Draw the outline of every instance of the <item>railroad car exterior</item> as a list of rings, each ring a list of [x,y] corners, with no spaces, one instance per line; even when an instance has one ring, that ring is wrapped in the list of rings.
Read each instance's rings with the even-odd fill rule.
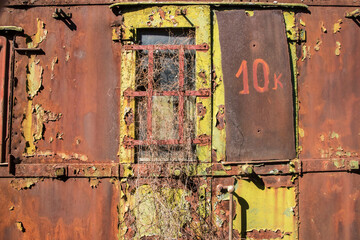
[[[358,62],[360,58],[360,0],[195,1],[35,0],[6,0],[0,11],[0,239],[303,239],[360,239],[360,179],[359,175],[360,131],[360,87]]]

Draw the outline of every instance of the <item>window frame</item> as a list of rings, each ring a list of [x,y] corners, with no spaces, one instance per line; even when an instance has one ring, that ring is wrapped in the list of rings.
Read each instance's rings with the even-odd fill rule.
[[[159,7],[138,8],[123,14],[122,33],[121,67],[120,102],[120,138],[119,155],[121,163],[135,163],[135,153],[134,146],[141,144],[157,144],[162,143],[149,139],[145,142],[143,141],[135,140],[135,124],[134,120],[135,96],[143,95],[148,97],[148,106],[154,93],[150,89],[150,93],[135,91],[136,55],[136,50],[145,49],[152,52],[156,48],[163,47],[167,49],[177,49],[183,53],[188,48],[196,50],[195,75],[195,91],[179,91],[173,96],[196,96],[196,138],[192,140],[196,147],[196,157],[199,162],[211,162],[211,78],[211,53],[210,46],[211,40],[210,7],[205,5],[187,6],[176,6],[168,5]],[[140,45],[134,44],[137,34],[137,30],[145,28],[191,28],[195,29],[195,45]],[[168,142],[168,144],[178,143],[182,143],[181,134],[178,141]]]

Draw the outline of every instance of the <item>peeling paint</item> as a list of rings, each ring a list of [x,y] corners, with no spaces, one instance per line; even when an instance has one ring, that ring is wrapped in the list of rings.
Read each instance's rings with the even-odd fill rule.
[[[44,109],[40,104],[36,104],[34,108],[34,115],[35,120],[33,123],[35,124],[34,127],[33,133],[34,141],[35,142],[43,138],[45,123],[57,121],[62,118],[62,113],[56,114],[49,111],[44,110]]]
[[[306,24],[300,17],[300,25],[304,26],[305,28]]]
[[[254,11],[250,10],[245,10],[246,15],[250,17],[254,16]]]
[[[322,41],[319,39],[318,39],[315,46],[314,45],[314,50],[317,51],[321,50],[320,49],[320,45],[322,44]]]
[[[245,220],[240,217],[246,215],[246,236],[250,238],[249,231],[260,229],[266,229],[273,232],[279,230],[283,233],[296,233],[296,221],[295,217],[291,212],[296,204],[295,199],[295,188],[258,188],[254,183],[244,180],[236,181],[235,188],[235,192],[236,194],[234,198],[237,202],[236,206],[236,216],[233,223],[234,224],[234,228],[240,232],[244,229],[242,221]],[[284,239],[292,239],[288,234]]]
[[[97,178],[89,178],[90,187],[93,188],[97,188],[100,182],[101,181]]]
[[[259,230],[252,230],[247,232],[247,237],[250,239],[283,239],[285,235],[289,236],[292,234],[289,232],[284,232],[279,229],[275,230],[275,231],[267,229],[261,229]]]
[[[41,60],[35,60],[35,57],[31,57],[30,60],[29,64],[27,67],[27,81],[26,88],[27,92],[29,95],[30,99],[34,98],[34,96],[36,96],[42,85],[43,71],[43,67],[39,64]]]
[[[299,135],[302,139],[305,135],[304,129],[299,127],[299,129],[298,127]]]
[[[14,189],[19,190],[25,189],[29,189],[33,186],[40,181],[44,181],[43,180],[42,178],[24,178],[20,179],[21,178],[17,179],[11,180],[10,184]]]
[[[336,34],[338,32],[340,32],[342,21],[342,19],[340,19],[334,24],[333,29],[333,33]]]
[[[321,22],[321,30],[323,33],[327,33],[327,30],[324,24],[324,22]]]
[[[335,55],[338,56],[340,55],[341,51],[340,52],[341,47],[341,43],[338,41],[336,41],[336,44]]]
[[[24,227],[22,222],[21,221],[17,221],[16,224],[17,229],[22,232],[25,232],[26,230]]]

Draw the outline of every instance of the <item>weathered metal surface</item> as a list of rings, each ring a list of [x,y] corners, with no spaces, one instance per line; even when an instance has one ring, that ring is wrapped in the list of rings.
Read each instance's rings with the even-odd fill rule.
[[[360,182],[359,174],[339,173],[322,173],[320,174],[306,174],[300,181],[299,210],[300,208],[300,239],[357,239],[360,235],[359,224],[360,226],[360,192],[359,188]]]
[[[233,10],[235,11],[216,12],[219,25],[219,31],[225,90],[225,113],[227,125],[226,130],[226,156],[228,161],[275,159],[290,159],[295,157],[295,149],[293,119],[293,103],[290,62],[284,24],[283,16],[281,11],[255,11],[251,14],[247,14],[244,10]],[[231,32],[232,38],[227,36]]]
[[[185,178],[167,178],[163,179],[155,178],[143,178],[139,179],[131,179],[121,182],[121,195],[119,213],[120,226],[119,226],[121,238],[128,239],[143,239],[163,237],[167,239],[213,239],[213,232],[209,231],[210,201],[210,188],[207,179],[195,178],[191,179]],[[166,185],[163,184],[166,180]]]
[[[5,96],[7,95],[6,92],[7,86],[6,81],[6,77],[8,62],[7,58],[8,44],[7,39],[4,37],[0,36],[0,142],[1,140],[0,147],[0,162],[4,162],[4,149],[3,145],[4,139],[4,133],[3,128],[4,124],[6,127],[6,120],[5,122],[3,121],[7,119],[6,116],[6,105],[7,101],[4,101]]]
[[[287,4],[292,3],[312,5],[327,5],[344,6],[359,5],[359,0],[331,0],[327,1],[321,0],[280,0],[276,2],[272,3],[265,1],[254,2],[250,0],[238,0],[230,2],[222,0],[214,0],[193,2],[189,1],[181,0],[176,1],[168,0],[164,0],[160,3],[168,3],[189,4],[193,4],[210,3],[216,5],[216,4],[233,5],[241,4],[244,5],[248,4],[253,7],[262,4],[269,6],[273,5],[275,6],[283,4],[281,3]],[[95,5],[108,5],[114,3],[115,1],[109,0],[71,0],[63,1],[41,0],[34,1],[24,0],[8,0],[7,3],[8,5],[21,6],[42,6],[40,5],[54,6],[67,4],[86,5],[92,4]],[[130,0],[126,1],[122,0],[123,1],[116,1],[124,4],[139,4],[139,2],[132,1]],[[155,2],[144,2],[140,4],[158,4]]]
[[[88,179],[69,179],[64,182],[59,180],[41,179],[0,179],[1,192],[0,197],[1,205],[0,212],[1,216],[0,229],[0,239],[49,239],[116,239],[118,233],[117,226],[118,222],[117,207],[119,200],[119,193],[117,184],[110,183],[109,180],[101,180],[96,189],[91,187]],[[18,228],[21,222],[23,229]]]
[[[234,199],[235,205],[233,223],[234,228],[233,233],[235,239],[245,238],[266,239],[272,239],[274,235],[278,235],[284,239],[296,239],[297,233],[295,213],[295,188],[268,188],[246,180],[229,178],[216,178],[213,182],[212,202],[213,214],[213,220],[216,227],[219,228],[219,240],[222,233],[227,236],[226,230],[229,220],[229,193],[219,190],[222,186],[235,185]]]
[[[301,24],[307,31],[307,42],[302,44],[298,62],[299,104],[299,156],[304,174],[299,180],[300,188],[299,202],[300,222],[300,239],[318,238],[325,239],[356,239],[360,234],[358,228],[360,224],[359,219],[359,164],[359,125],[358,120],[360,112],[357,107],[360,100],[358,81],[359,70],[356,65],[360,50],[359,38],[360,34],[358,23],[350,18],[345,18],[345,14],[356,9],[346,8],[327,7],[325,8],[310,8],[311,15],[306,14],[300,15],[299,20]],[[320,169],[334,173],[317,173]]]
[[[308,35],[308,41],[302,46],[303,52],[298,62],[299,68],[299,94],[300,108],[299,112],[300,124],[299,128],[300,142],[300,159],[331,159],[358,158],[360,137],[359,133],[360,125],[359,120],[360,112],[356,107],[360,100],[360,95],[358,89],[359,82],[358,77],[360,73],[356,63],[360,56],[360,44],[357,40],[360,36],[359,26],[353,19],[344,18],[345,12],[353,10],[352,8],[313,8],[311,16],[305,14],[300,17],[305,24]],[[337,50],[339,43],[342,47]]]
[[[120,112],[120,116],[125,116],[129,108],[135,109],[135,100],[130,95],[138,95],[145,94],[138,91],[133,91],[136,81],[139,76],[136,76],[136,49],[148,49],[150,54],[152,49],[156,48],[169,49],[183,49],[182,45],[177,45],[162,43],[166,45],[159,46],[154,43],[149,43],[149,45],[131,45],[135,40],[141,38],[137,34],[140,29],[163,28],[161,29],[182,28],[191,29],[196,28],[195,45],[188,45],[183,48],[196,49],[195,74],[195,90],[182,91],[185,89],[175,89],[175,91],[156,91],[149,82],[153,81],[152,71],[154,71],[154,64],[148,64],[147,79],[147,95],[150,91],[152,95],[197,96],[196,101],[197,103],[201,102],[208,111],[205,115],[196,117],[196,128],[191,130],[196,132],[196,139],[193,139],[193,143],[199,145],[196,147],[197,157],[201,162],[210,162],[210,157],[211,113],[210,72],[211,53],[207,50],[210,48],[210,10],[209,6],[187,6],[185,17],[178,11],[182,10],[177,6],[164,6],[160,8],[156,7],[136,8],[132,11],[127,12],[118,18],[122,22],[122,42],[124,45],[122,51],[122,59]],[[135,150],[131,147],[135,145],[158,144],[176,144],[181,143],[182,124],[179,124],[179,139],[161,140],[151,139],[152,132],[151,105],[151,98],[147,98],[147,118],[146,122],[147,138],[147,142],[136,139],[135,132],[139,127],[135,128],[135,123],[126,126],[125,119],[120,118],[120,147],[119,154],[122,162],[135,162]],[[184,117],[182,113],[182,99],[179,99],[179,115],[178,122]],[[183,58],[180,53],[179,58],[179,70],[183,68],[181,63]],[[185,75],[180,70],[177,74],[181,77]],[[151,59],[149,54],[149,63],[152,63]],[[179,82],[179,86],[184,84]]]
[[[120,46],[112,43],[109,39],[111,35],[111,26],[116,17],[105,5],[96,8],[88,7],[70,7],[66,10],[73,13],[71,20],[77,31],[62,22],[52,18],[53,8],[33,8],[26,11],[18,9],[6,9],[0,17],[3,24],[22,26],[26,35],[17,37],[18,48],[39,48],[43,49],[43,54],[28,52],[24,54],[17,53],[15,57],[16,63],[15,70],[16,86],[14,90],[14,106],[12,154],[24,162],[46,162],[51,161],[64,162],[75,159],[79,162],[96,161],[117,161],[119,125],[118,117],[119,99],[117,90],[119,85]]]

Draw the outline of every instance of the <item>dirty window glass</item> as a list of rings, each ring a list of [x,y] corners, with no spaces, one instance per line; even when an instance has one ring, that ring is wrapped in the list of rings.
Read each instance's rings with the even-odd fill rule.
[[[195,148],[191,140],[195,138],[195,109],[196,97],[192,96],[184,96],[182,101],[178,95],[180,91],[195,90],[195,50],[184,50],[184,59],[183,84],[180,83],[180,63],[179,50],[170,50],[165,48],[157,49],[153,50],[152,69],[152,73],[149,77],[149,50],[137,51],[136,72],[135,91],[152,91],[151,103],[149,106],[148,97],[137,97],[135,100],[136,107],[135,120],[136,124],[135,137],[136,140],[149,140],[148,134],[151,134],[150,139],[156,141],[158,144],[144,144],[136,147],[136,155],[137,161],[185,161],[194,160],[195,154]],[[140,45],[154,45],[158,46],[171,45],[191,45],[195,43],[194,33],[194,29],[138,29],[137,34]],[[151,127],[148,126],[149,122],[148,119],[151,115]],[[177,142],[182,135],[182,142]]]

